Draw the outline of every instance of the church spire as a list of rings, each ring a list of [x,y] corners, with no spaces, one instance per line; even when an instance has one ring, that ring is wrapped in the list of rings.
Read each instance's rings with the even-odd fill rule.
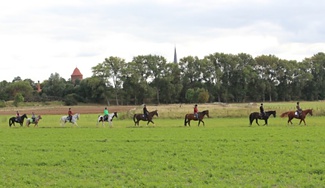
[[[174,49],[174,63],[177,64],[178,63],[177,60],[176,45]]]

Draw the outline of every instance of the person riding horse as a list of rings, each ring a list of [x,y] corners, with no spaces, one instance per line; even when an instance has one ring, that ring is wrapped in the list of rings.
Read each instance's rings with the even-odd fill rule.
[[[71,108],[69,108],[68,113],[68,121],[71,122],[72,121],[72,117],[73,113],[72,114]]]
[[[296,110],[298,117],[300,117],[302,112],[302,108],[300,108],[299,103],[298,101],[296,106],[297,112]]]
[[[195,104],[194,109],[194,116],[197,120],[198,118],[198,111],[197,104]]]
[[[20,115],[18,111],[16,111],[16,121],[19,122],[20,120]]]
[[[262,119],[265,117],[264,106],[263,108],[263,103],[261,103],[260,110],[260,115]]]
[[[146,107],[146,104],[144,104],[143,110],[144,118],[147,119],[148,119],[148,116],[149,112]]]
[[[104,118],[103,122],[104,121],[108,120],[109,113],[107,107],[105,107],[104,111],[104,115],[103,120]]]
[[[33,111],[32,114],[32,118],[31,116],[32,122],[35,122],[36,118],[36,117]]]

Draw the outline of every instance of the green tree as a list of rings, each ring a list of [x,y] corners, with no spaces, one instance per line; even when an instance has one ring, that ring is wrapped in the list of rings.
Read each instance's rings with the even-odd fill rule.
[[[92,76],[92,77],[84,79],[81,81],[80,86],[78,89],[78,93],[85,101],[86,102],[94,102],[99,103],[106,102],[105,99],[106,101],[107,86],[106,88],[105,82],[102,78],[94,76]]]
[[[102,77],[106,82],[107,86],[109,86],[111,81],[114,89],[116,105],[119,105],[119,99],[118,101],[119,96],[119,92],[121,88],[122,84],[122,70],[126,65],[125,60],[121,58],[117,57],[111,57],[113,56],[110,57],[105,59],[103,63],[101,63],[94,67],[92,67],[92,71],[94,76]]]
[[[30,99],[32,96],[33,89],[29,83],[30,82],[22,81],[11,82],[7,87],[7,92],[11,95],[9,96],[14,96],[10,99],[14,99],[15,96],[19,93],[26,99]]]
[[[53,73],[55,74],[51,74],[48,80],[45,81],[41,84],[43,85],[42,92],[44,93],[49,97],[50,97],[55,100],[60,99],[62,99],[64,96],[66,85],[67,84],[65,79],[61,77],[60,76],[58,73]]]
[[[22,94],[23,93],[16,93],[16,96],[15,94],[13,105],[17,107],[19,106],[19,103],[24,102],[24,98]]]

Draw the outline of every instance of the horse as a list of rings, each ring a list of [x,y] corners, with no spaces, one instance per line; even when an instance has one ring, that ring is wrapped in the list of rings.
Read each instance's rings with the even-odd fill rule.
[[[114,117],[118,118],[118,116],[117,112],[116,112],[109,114],[106,120],[106,117],[105,120],[103,115],[99,115],[98,118],[96,126],[97,125],[98,127],[99,122],[102,122],[102,126],[104,126],[104,122],[108,122],[111,128],[112,126],[112,122]]]
[[[147,125],[151,122],[153,124],[155,123],[152,120],[155,115],[158,117],[158,113],[156,109],[155,111],[152,111],[148,113],[147,118],[143,115],[145,114],[134,114],[133,119],[133,120],[135,124],[135,126],[138,125],[139,127],[139,122],[140,120],[145,121],[147,121]]]
[[[28,115],[24,114],[17,119],[17,117],[11,117],[9,120],[9,126],[10,128],[13,124],[15,127],[15,122],[20,124],[20,126],[23,126],[24,121],[25,117],[27,120],[27,116]]]
[[[42,119],[41,115],[38,115],[35,119],[35,121],[32,120],[32,118],[27,119],[26,121],[26,125],[28,128],[30,124],[35,124],[34,127],[37,126],[38,128],[38,123],[40,119]]]
[[[61,117],[60,122],[61,126],[64,126],[66,122],[69,122],[77,126],[78,126],[77,121],[78,119],[79,121],[80,115],[81,114],[77,113],[73,115],[72,116],[71,121],[69,121],[68,116],[63,116]]]
[[[205,110],[201,112],[198,112],[198,118],[196,118],[194,114],[187,114],[185,115],[184,126],[187,126],[187,123],[190,127],[190,122],[191,120],[198,121],[198,125],[199,127],[201,121],[202,122],[204,127],[205,125],[205,124],[203,120],[203,119],[205,115],[209,118],[209,110]]]
[[[276,118],[276,111],[266,111],[264,117],[261,117],[260,113],[258,112],[253,112],[249,115],[250,127],[255,119],[256,121],[256,123],[259,127],[258,119],[260,119],[265,120],[265,124],[263,125],[268,125],[268,119],[272,114],[274,118],[275,116]]]
[[[288,125],[290,121],[291,124],[293,124],[291,120],[294,118],[299,119],[300,119],[299,126],[303,120],[305,126],[306,124],[305,119],[308,114],[310,114],[312,117],[313,113],[313,109],[307,109],[302,111],[300,116],[299,117],[297,113],[296,115],[296,111],[292,111],[284,112],[283,115],[282,113],[280,117],[283,117],[288,116]]]

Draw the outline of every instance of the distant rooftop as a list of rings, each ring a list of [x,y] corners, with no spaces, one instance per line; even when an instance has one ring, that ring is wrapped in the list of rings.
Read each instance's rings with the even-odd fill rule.
[[[78,68],[76,67],[73,72],[71,76],[83,76]]]

